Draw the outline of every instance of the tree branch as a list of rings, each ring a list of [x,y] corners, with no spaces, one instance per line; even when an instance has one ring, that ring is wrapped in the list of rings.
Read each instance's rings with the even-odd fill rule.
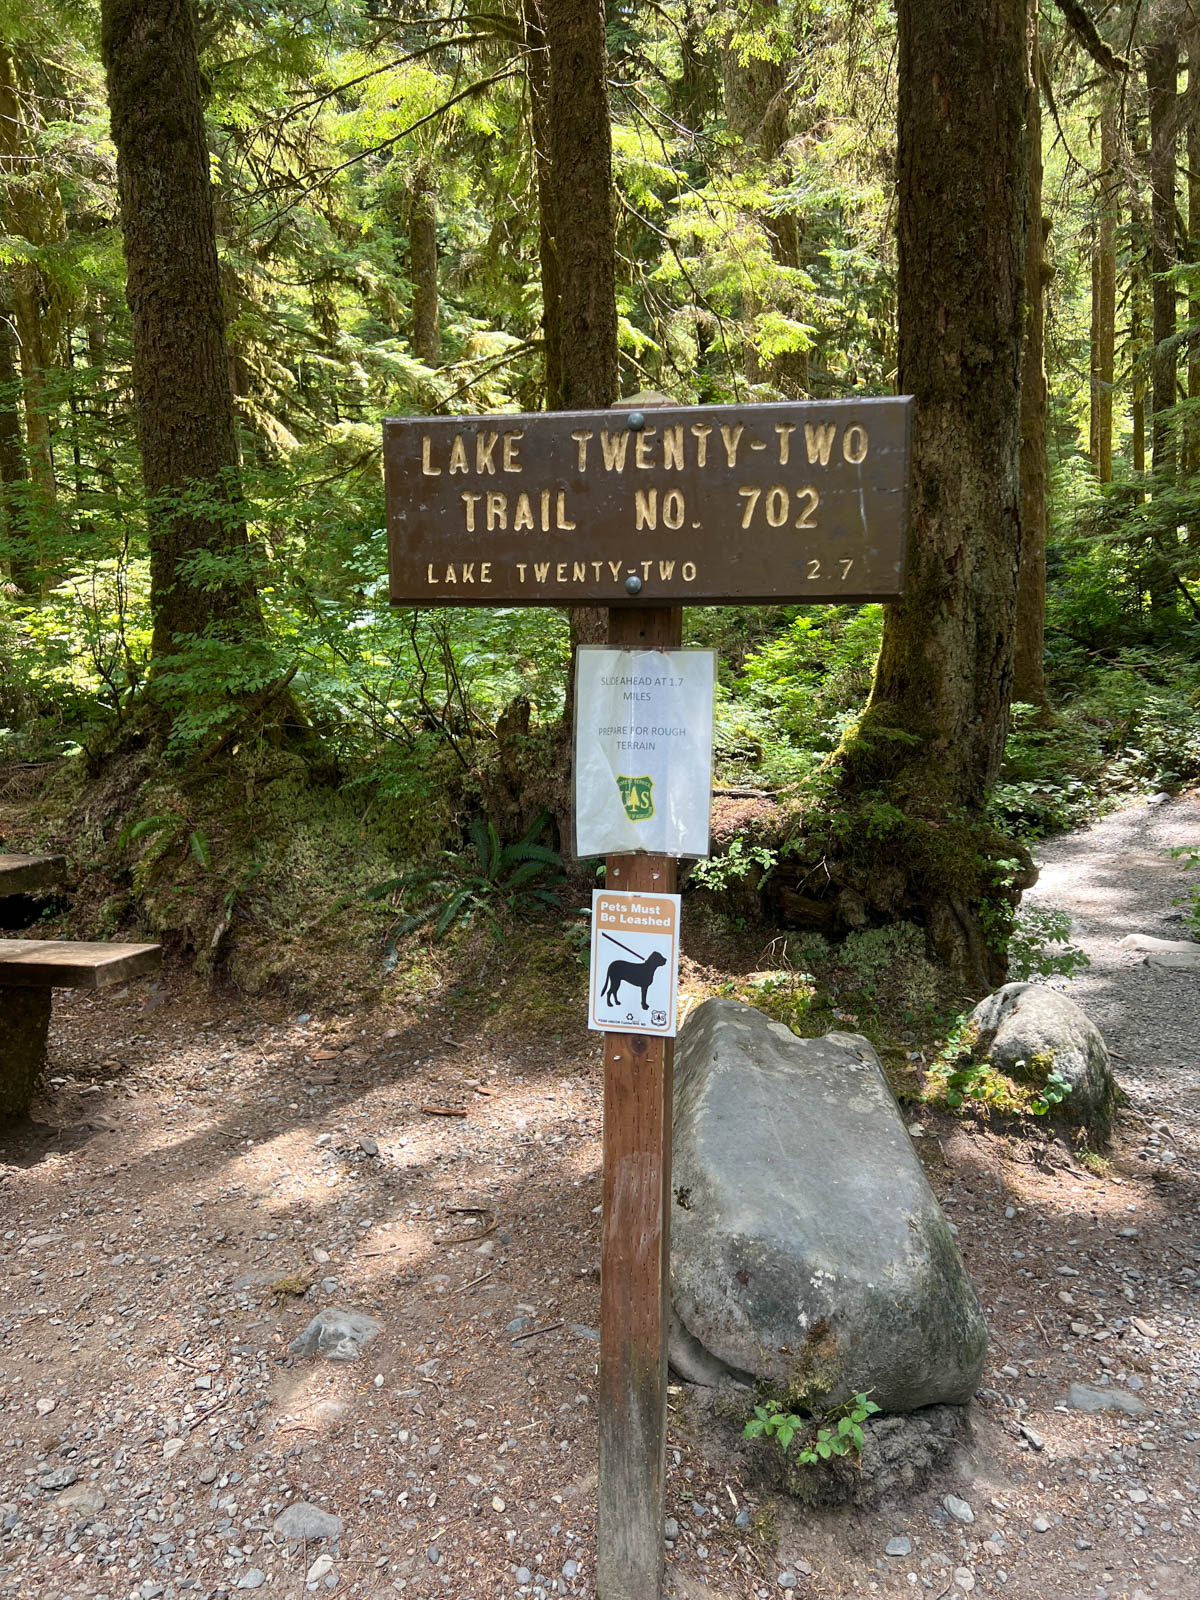
[[[1079,0],[1056,0],[1056,4],[1073,32],[1086,51],[1099,66],[1107,72],[1127,74],[1131,70],[1129,60],[1117,54],[1100,34],[1095,20]]]

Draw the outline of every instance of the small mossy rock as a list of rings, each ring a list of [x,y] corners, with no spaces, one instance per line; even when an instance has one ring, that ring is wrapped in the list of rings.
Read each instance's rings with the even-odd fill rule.
[[[979,1382],[986,1349],[987,1325],[952,1232],[927,1182],[878,1059],[865,1037],[838,1033],[802,1040],[752,1007],[728,1000],[709,1000],[696,1010],[680,1035],[676,1059],[672,1231],[673,1312],[691,1339],[733,1373],[765,1381],[800,1406],[831,1407],[864,1390],[886,1411],[902,1413],[939,1403],[966,1404]]]
[[[974,1059],[985,1060],[1015,1080],[1043,1082],[1048,1069],[1056,1071],[1072,1087],[1062,1101],[1050,1107],[1049,1117],[1074,1129],[1082,1127],[1095,1146],[1108,1142],[1117,1101],[1117,1089],[1102,1035],[1083,1010],[1067,996],[1037,983],[1015,982],[1006,985],[979,1003],[970,1019],[977,1029]]]

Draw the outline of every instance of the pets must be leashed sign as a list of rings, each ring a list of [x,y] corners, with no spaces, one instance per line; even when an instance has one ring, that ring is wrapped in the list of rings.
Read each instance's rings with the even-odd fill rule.
[[[647,1034],[674,1039],[676,1031],[679,915],[680,895],[599,890],[593,892],[589,1009],[589,1028],[595,1031]]]

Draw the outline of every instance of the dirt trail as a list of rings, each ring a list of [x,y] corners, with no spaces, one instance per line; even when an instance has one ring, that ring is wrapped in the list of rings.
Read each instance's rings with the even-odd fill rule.
[[[1027,902],[1061,907],[1072,915],[1072,941],[1087,953],[1092,965],[1064,988],[1094,1019],[1116,1060],[1122,1086],[1136,1106],[1194,1136],[1200,1135],[1200,973],[1148,966],[1143,956],[1118,946],[1123,936],[1139,933],[1176,941],[1189,937],[1178,900],[1189,887],[1200,891],[1200,868],[1185,874],[1169,850],[1183,846],[1200,847],[1200,796],[1189,796],[1161,805],[1136,805],[1112,814],[1083,831],[1046,842],[1039,850],[1040,879]]]
[[[409,1600],[593,1596],[601,1080],[595,1039],[582,1031],[582,995],[563,994],[564,1036],[536,1039],[486,1021],[502,989],[463,1000],[410,994],[389,1009],[312,1015],[240,1002],[172,977],[164,987],[55,998],[50,1078],[33,1127],[0,1143],[0,1390],[8,1445],[0,1459],[0,1594],[50,1600],[237,1600],[241,1593],[403,1595]],[[770,1600],[821,1596],[999,1593],[1025,1600],[1193,1600],[1200,1591],[1200,1335],[1194,975],[1150,974],[1110,948],[1117,937],[1167,914],[1176,883],[1156,852],[1164,829],[1196,830],[1196,802],[1120,817],[1050,847],[1039,895],[1073,911],[1096,964],[1073,988],[1121,1050],[1120,1073],[1133,1097],[1104,1177],[1080,1168],[1064,1144],[929,1119],[918,1146],[988,1307],[993,1342],[970,1441],[947,1473],[904,1504],[885,1511],[810,1514],[774,1501],[730,1424],[717,1424],[689,1390],[671,1393],[669,1591],[684,1600]],[[293,1358],[287,1347],[317,1311],[335,1305],[374,1315],[384,1330],[355,1363]],[[302,1500],[340,1518],[342,1535],[291,1545],[273,1526],[283,1507]],[[1144,1412],[1086,1415],[1063,1405],[1071,1381],[1121,1388]],[[941,1504],[948,1492],[970,1503],[974,1522],[958,1523]],[[1127,874],[1119,860],[1135,836],[1147,859]],[[464,1108],[466,1117],[431,1115],[429,1105]]]

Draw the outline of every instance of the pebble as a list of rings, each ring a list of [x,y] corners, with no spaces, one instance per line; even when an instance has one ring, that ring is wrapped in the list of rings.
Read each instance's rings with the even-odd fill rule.
[[[323,1132],[316,1136],[315,1142],[316,1146],[320,1148],[328,1146],[332,1141],[332,1134],[328,1132]]]
[[[359,1136],[357,1143],[360,1150],[369,1157],[376,1157],[379,1153],[379,1146],[377,1141],[372,1136]]]
[[[58,1497],[57,1504],[60,1508],[73,1510],[84,1516],[94,1516],[104,1509],[106,1504],[106,1497],[98,1485],[79,1483],[64,1490]]]
[[[440,1564],[442,1560],[442,1554],[436,1546],[431,1546],[426,1550],[427,1558],[430,1564],[436,1566]]]
[[[1146,1409],[1145,1403],[1132,1394],[1118,1388],[1099,1388],[1073,1382],[1068,1389],[1067,1405],[1070,1409],[1092,1414],[1108,1410],[1123,1412],[1131,1416],[1140,1416]]]
[[[315,1559],[309,1568],[306,1575],[306,1582],[315,1583],[326,1577],[333,1569],[333,1558],[327,1554],[322,1554]]]
[[[1039,1516],[1034,1518],[1031,1525],[1034,1532],[1041,1533],[1045,1533],[1049,1531],[1050,1527],[1050,1523],[1045,1517]]]
[[[912,1542],[907,1536],[894,1536],[887,1541],[885,1548],[885,1554],[890,1557],[903,1557],[912,1553]]]
[[[358,1359],[361,1349],[370,1344],[382,1330],[382,1324],[375,1319],[362,1313],[329,1308],[317,1314],[298,1337],[288,1347],[292,1354],[322,1356],[331,1361],[348,1361]]]
[[[526,1567],[519,1567],[516,1573],[516,1581],[519,1586],[524,1586],[529,1585],[532,1581],[532,1572]]]
[[[679,1526],[677,1522],[674,1518],[667,1518],[664,1523],[664,1538],[669,1541],[673,1542],[678,1540],[679,1534]]]
[[[337,1538],[343,1532],[343,1522],[339,1517],[307,1502],[294,1502],[285,1508],[274,1520],[273,1531],[279,1537],[291,1540],[300,1540],[320,1538]]]
[[[972,1571],[965,1567],[960,1567],[955,1570],[953,1577],[954,1584],[965,1592],[969,1593],[975,1588],[976,1580]]]
[[[38,1416],[47,1416],[55,1410],[57,1402],[53,1398],[45,1397],[38,1400],[36,1404],[36,1408]]]
[[[742,1528],[750,1527],[750,1517],[749,1510],[743,1507],[737,1513],[735,1520],[735,1526]]]
[[[942,1503],[947,1512],[957,1521],[963,1524],[970,1524],[974,1522],[975,1518],[973,1510],[967,1502],[951,1494],[947,1494],[943,1499]]]
[[[797,1574],[789,1570],[779,1573],[777,1579],[777,1583],[780,1588],[785,1590],[790,1589],[795,1589],[798,1583]]]
[[[183,1449],[186,1442],[182,1437],[165,1439],[162,1449],[162,1454],[164,1461],[172,1461]]]
[[[242,1589],[258,1589],[266,1580],[266,1574],[261,1569],[251,1568],[238,1579],[237,1588]]]
[[[579,1570],[577,1561],[569,1558],[564,1564],[562,1568],[562,1576],[568,1580],[573,1580],[576,1576]]]
[[[63,1466],[58,1468],[47,1470],[38,1478],[38,1487],[45,1492],[52,1493],[68,1487],[77,1481],[78,1473],[73,1467]]]

